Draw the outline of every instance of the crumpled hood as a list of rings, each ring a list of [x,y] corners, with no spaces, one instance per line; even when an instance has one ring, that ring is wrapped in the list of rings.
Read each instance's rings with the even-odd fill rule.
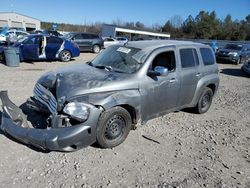
[[[93,67],[86,64],[80,64],[78,65],[73,65],[58,69],[53,72],[49,72],[44,75],[37,81],[42,84],[45,83],[49,85],[53,85],[56,84],[56,94],[57,99],[65,98],[65,100],[69,100],[70,98],[82,95],[93,93],[102,92],[106,92],[124,89],[134,89],[139,87],[133,82],[128,82],[125,80],[131,79],[131,75],[121,73],[111,72]]]

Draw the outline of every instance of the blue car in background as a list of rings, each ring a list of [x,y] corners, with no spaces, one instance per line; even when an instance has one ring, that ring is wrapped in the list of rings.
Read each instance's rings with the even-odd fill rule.
[[[80,51],[78,46],[77,44],[59,37],[39,34],[41,35],[29,35],[24,37],[20,39],[11,46],[14,47],[19,48],[20,56],[20,61],[24,61],[39,60],[56,60],[58,59],[64,62],[70,61],[72,57],[76,57],[80,55]],[[0,53],[3,58],[4,47],[0,47]]]

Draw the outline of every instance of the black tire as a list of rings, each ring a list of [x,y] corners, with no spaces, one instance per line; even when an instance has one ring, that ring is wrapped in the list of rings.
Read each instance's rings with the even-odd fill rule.
[[[93,48],[93,52],[95,53],[99,53],[100,51],[101,50],[99,45],[94,45]]]
[[[61,61],[66,62],[70,61],[71,59],[71,54],[68,50],[64,50],[60,52],[59,57]]]
[[[97,129],[97,138],[96,136],[97,144],[102,148],[112,148],[119,145],[120,144],[125,140],[129,133],[131,129],[131,126],[132,122],[131,117],[128,111],[125,109],[121,107],[115,107],[113,108],[108,110],[102,113],[99,119]]]
[[[213,92],[211,88],[205,87],[204,90],[201,95],[198,102],[196,108],[195,106],[195,111],[200,114],[202,114],[208,111],[211,105],[213,97]]]
[[[238,57],[240,58],[236,61],[236,65],[242,64],[241,63],[241,57]]]

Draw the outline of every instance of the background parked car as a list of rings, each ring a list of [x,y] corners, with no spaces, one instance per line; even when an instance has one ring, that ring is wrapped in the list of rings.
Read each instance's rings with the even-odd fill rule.
[[[128,42],[128,39],[125,37],[117,37],[114,39],[118,40],[121,44],[124,44]]]
[[[119,41],[117,39],[109,37],[105,37],[104,39],[103,37],[104,43],[104,48],[106,48],[113,45],[118,44],[119,44]]]
[[[51,60],[60,59],[60,60],[65,62],[70,61],[71,57],[76,57],[80,55],[80,52],[78,47],[77,44],[71,42],[67,40],[65,40],[59,37],[46,35],[29,35],[20,39],[15,43],[11,46],[14,47],[19,48],[20,54],[20,61],[29,60]],[[3,46],[0,50],[3,54]]]
[[[66,34],[64,38],[71,40],[78,44],[80,51],[91,51],[95,53],[99,53],[100,51],[103,47],[103,41],[101,37],[99,37],[99,35],[91,33],[85,33],[78,32],[74,33],[70,33]]]
[[[64,36],[57,31],[51,30],[44,30],[43,29],[42,34],[52,35],[55,36],[60,36],[58,37]],[[40,32],[36,33],[39,34],[39,33]]]
[[[32,34],[43,34],[43,30],[35,30],[30,33]]]
[[[233,62],[233,63],[237,64],[244,63],[250,54],[250,44],[226,44],[225,47],[219,50],[218,51],[216,54],[216,58],[218,62],[225,61]]]
[[[14,30],[9,30],[5,32],[6,33],[0,35],[0,41],[7,41],[11,43],[13,43],[18,40],[18,39],[23,37],[27,35],[29,35],[29,33],[19,30],[16,30],[12,29]]]
[[[16,30],[26,32],[25,28],[21,27],[10,27],[9,30]]]

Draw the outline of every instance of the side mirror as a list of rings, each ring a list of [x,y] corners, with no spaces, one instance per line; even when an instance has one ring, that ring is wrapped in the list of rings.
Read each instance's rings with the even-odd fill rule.
[[[162,66],[156,66],[154,69],[154,71],[158,73],[159,76],[166,76],[168,73],[168,69]]]
[[[149,70],[148,72],[148,76],[152,77],[155,76],[166,76],[168,73],[168,69],[162,66],[157,66],[153,69],[155,70]]]

